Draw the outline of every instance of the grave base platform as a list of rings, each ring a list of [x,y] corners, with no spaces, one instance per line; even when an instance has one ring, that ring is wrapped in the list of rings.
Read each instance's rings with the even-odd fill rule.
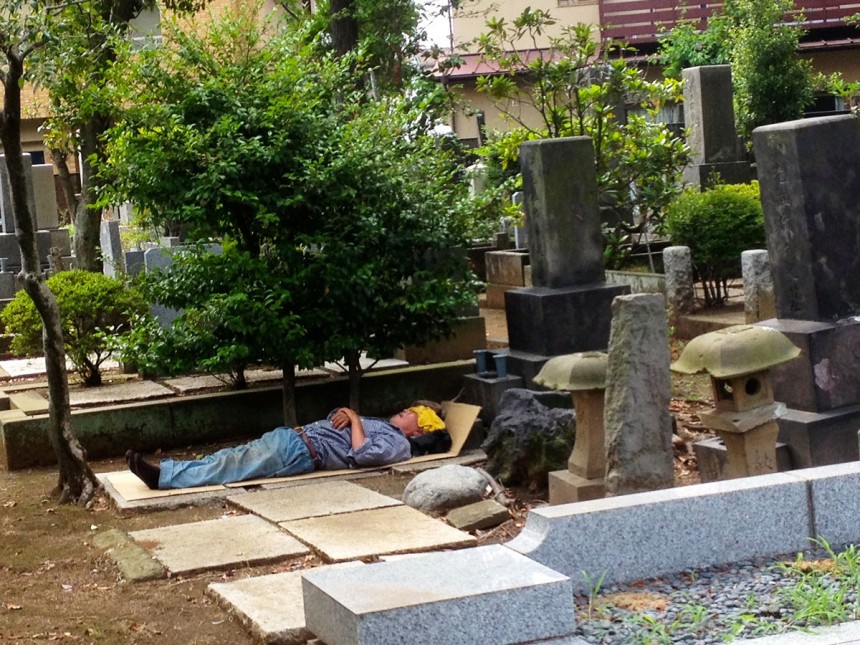
[[[780,430],[777,440],[787,444],[790,450],[792,464],[794,468],[805,468],[844,463],[860,459],[857,434],[860,429],[860,404],[848,407],[822,412],[811,412],[793,409],[788,409],[778,421]]]
[[[524,387],[528,389],[537,389],[534,379],[544,365],[551,357],[539,354],[534,354],[512,350],[507,350],[507,361],[509,373],[523,377]]]
[[[605,498],[605,479],[585,479],[566,470],[550,472],[548,476],[549,504],[554,505]]]
[[[517,351],[550,356],[593,350],[605,350],[608,345],[611,321],[611,303],[616,296],[629,294],[629,287],[602,282],[581,286],[561,288],[529,287],[508,291],[504,296],[510,348]]]
[[[826,322],[776,318],[763,321],[756,325],[774,329],[782,333],[803,351],[798,358],[775,367],[771,370],[775,399],[786,404],[789,408],[813,412],[822,412],[860,404],[860,380],[856,379],[857,359],[860,355],[860,321],[851,319],[834,322]]]
[[[712,186],[719,177],[719,183],[731,184],[748,183],[755,178],[755,173],[751,164],[745,161],[725,162],[697,164],[686,167],[683,172],[683,179],[685,183],[707,187]]]

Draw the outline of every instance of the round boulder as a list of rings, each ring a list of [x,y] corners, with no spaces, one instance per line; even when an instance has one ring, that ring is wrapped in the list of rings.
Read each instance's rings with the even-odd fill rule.
[[[441,467],[423,472],[414,477],[404,490],[402,500],[405,504],[422,511],[443,511],[480,501],[488,484],[484,476],[472,468],[458,465],[446,465]]]

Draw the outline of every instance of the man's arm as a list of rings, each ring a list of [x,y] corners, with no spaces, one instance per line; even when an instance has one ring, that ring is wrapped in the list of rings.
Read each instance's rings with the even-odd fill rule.
[[[331,422],[334,427],[339,430],[349,427],[351,435],[351,446],[354,451],[363,445],[366,440],[362,421],[357,413],[349,408],[344,407],[338,409],[331,417]]]

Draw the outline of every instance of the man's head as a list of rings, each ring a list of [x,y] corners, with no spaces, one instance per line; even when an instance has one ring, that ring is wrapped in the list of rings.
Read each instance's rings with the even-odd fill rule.
[[[422,435],[423,431],[418,424],[418,415],[414,410],[406,409],[391,417],[389,422],[394,426],[401,430],[405,436],[409,437]]]

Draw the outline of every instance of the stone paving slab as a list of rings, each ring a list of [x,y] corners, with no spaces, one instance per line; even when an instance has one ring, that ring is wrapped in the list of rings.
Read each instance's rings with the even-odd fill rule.
[[[148,550],[173,574],[190,574],[207,570],[220,569],[274,562],[309,553],[308,548],[272,524],[254,515],[243,515],[131,532],[130,536],[139,544]]]
[[[73,407],[108,405],[176,396],[174,391],[156,382],[145,380],[141,381],[135,380],[122,383],[72,390],[69,395],[70,403]]]
[[[347,481],[325,481],[300,486],[249,492],[229,497],[227,501],[275,523],[306,518],[337,514],[369,509],[400,505],[400,501]]]
[[[452,643],[483,645],[488,642],[498,645],[529,642],[572,635],[576,626],[570,579],[499,544],[459,551],[425,554],[417,557],[367,565],[359,569],[321,569],[305,571],[303,585],[307,628],[328,645],[364,644],[368,645]]]
[[[307,642],[314,635],[306,629],[302,585],[302,570],[242,579],[227,583],[211,583],[208,588],[210,594],[216,598],[220,605],[238,617],[255,637],[266,644],[297,644]],[[329,565],[320,569],[363,566],[362,562],[348,562],[335,565]]]
[[[437,549],[475,546],[476,538],[407,506],[395,506],[344,514],[283,522],[278,525],[305,543],[309,544],[331,562],[338,562],[386,554],[425,551]]]

